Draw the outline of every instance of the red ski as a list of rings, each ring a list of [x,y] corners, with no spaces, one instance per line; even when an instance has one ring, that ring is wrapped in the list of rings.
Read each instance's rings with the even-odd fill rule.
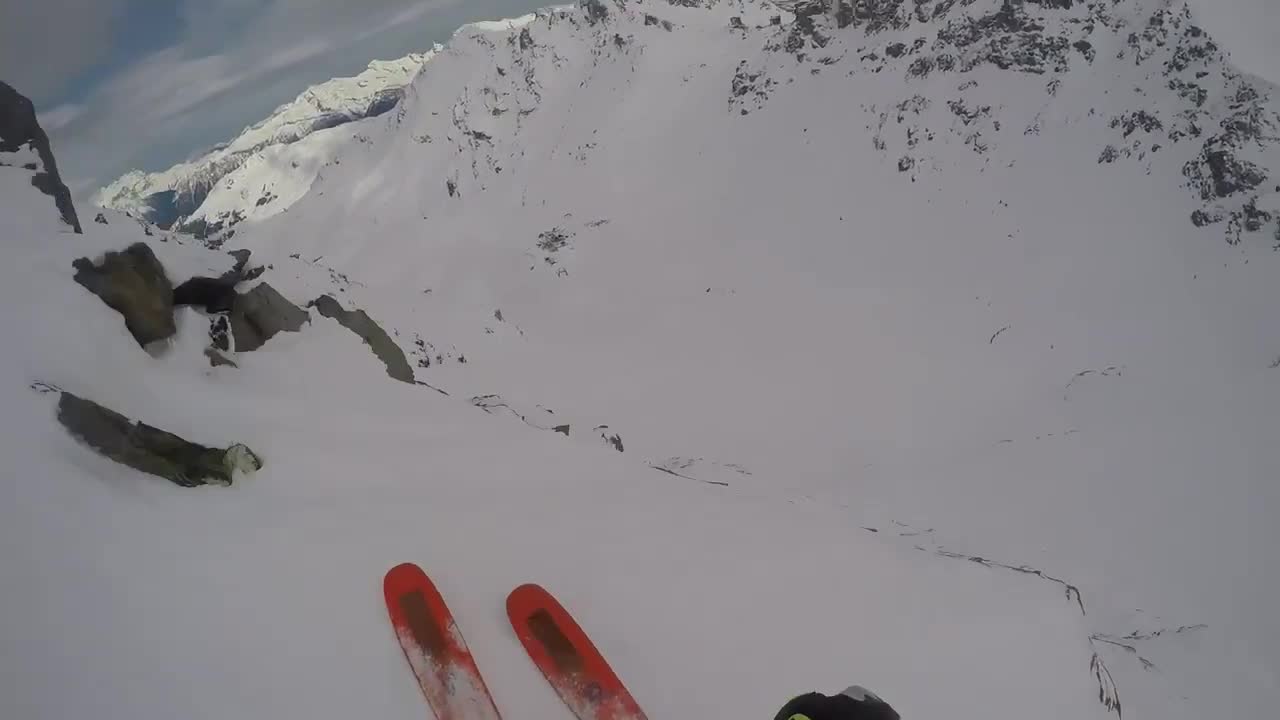
[[[534,663],[547,679],[565,703],[580,720],[646,720],[644,713],[588,637],[559,602],[540,586],[527,584],[515,589],[507,599],[508,614],[517,635]]]
[[[406,563],[392,568],[384,577],[384,593],[390,618],[406,657],[437,720],[500,720],[500,715],[460,631],[440,594],[426,574],[417,565]]]

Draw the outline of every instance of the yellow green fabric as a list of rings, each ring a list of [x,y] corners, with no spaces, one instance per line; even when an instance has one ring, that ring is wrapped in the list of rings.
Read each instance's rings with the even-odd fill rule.
[[[798,713],[790,716],[787,720],[810,720],[809,716],[802,714]]]

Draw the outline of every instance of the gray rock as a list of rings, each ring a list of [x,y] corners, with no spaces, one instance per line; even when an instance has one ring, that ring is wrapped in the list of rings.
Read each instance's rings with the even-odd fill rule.
[[[332,296],[324,295],[311,303],[323,316],[337,320],[340,324],[360,337],[385,366],[387,374],[394,379],[410,384],[414,383],[414,372],[403,352],[386,332],[362,310],[346,311]]]
[[[223,355],[215,346],[205,347],[204,354],[210,362],[211,367],[227,366],[238,369],[238,365],[232,360]]]
[[[60,177],[48,137],[38,122],[34,107],[30,100],[0,80],[0,152],[13,153],[26,144],[33,148],[40,158],[43,168],[36,171],[31,180],[33,186],[52,198],[64,222],[78,233],[82,232],[70,192]]]
[[[135,243],[122,252],[107,252],[97,265],[87,258],[81,258],[72,263],[77,272],[73,279],[124,316],[127,328],[142,346],[171,337],[176,331],[173,314],[173,289],[163,267],[146,243]]]
[[[267,283],[261,283],[247,293],[235,297],[230,316],[230,322],[235,352],[249,352],[261,347],[272,337],[281,331],[298,332],[309,320],[309,314],[289,301]]]
[[[130,419],[98,404],[63,391],[59,401],[57,415],[59,421],[71,435],[109,459],[137,470],[168,479],[181,487],[195,487],[208,484],[230,486],[237,471],[248,473],[261,469],[262,460],[246,446],[237,444],[225,449],[205,447],[160,429]]]

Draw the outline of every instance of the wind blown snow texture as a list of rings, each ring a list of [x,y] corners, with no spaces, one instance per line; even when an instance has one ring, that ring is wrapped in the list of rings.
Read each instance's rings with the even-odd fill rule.
[[[5,337],[3,404],[14,499],[0,505],[5,580],[0,601],[0,708],[13,717],[420,717],[426,708],[385,617],[378,585],[385,569],[408,559],[429,569],[454,611],[501,710],[554,719],[568,714],[521,651],[501,612],[506,592],[530,579],[548,587],[571,609],[651,716],[767,717],[796,692],[867,685],[908,717],[1269,718],[1280,699],[1280,639],[1275,618],[1278,476],[1274,219],[1257,217],[1276,169],[1271,87],[1234,76],[1225,56],[1210,51],[1163,75],[1182,49],[1204,47],[1179,3],[869,3],[833,19],[752,1],[596,2],[541,13],[521,27],[464,30],[411,82],[397,111],[368,122],[290,211],[242,227],[234,241],[273,267],[264,278],[297,302],[328,292],[381,320],[437,391],[392,382],[356,337],[314,312],[311,326],[215,370],[200,355],[206,324],[188,309],[176,345],[160,359],[142,353],[114,314],[70,282],[70,259],[137,240],[137,226],[115,212],[81,238],[57,234],[47,212],[7,230],[0,309]],[[203,442],[250,441],[266,467],[231,490],[182,491],[114,467],[64,437],[35,381],[52,383]],[[153,246],[176,280],[230,266],[230,259],[175,236]],[[7,218],[35,199],[17,183],[0,185]]]

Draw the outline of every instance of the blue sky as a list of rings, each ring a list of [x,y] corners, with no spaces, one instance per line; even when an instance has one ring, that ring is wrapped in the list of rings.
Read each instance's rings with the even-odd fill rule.
[[[396,58],[446,40],[463,23],[519,15],[549,3],[539,0],[0,0],[0,77],[33,99],[53,142],[63,175],[78,195],[84,195],[130,169],[160,170],[231,137],[314,83],[360,72],[370,60]]]
[[[371,60],[395,58],[445,40],[465,22],[516,16],[557,0],[0,0],[0,77],[33,99],[52,138],[62,173],[76,194],[85,195],[129,169],[160,170],[231,137],[311,85],[333,77],[356,74]],[[1190,0],[1199,20],[1243,69],[1280,83],[1280,0]]]

